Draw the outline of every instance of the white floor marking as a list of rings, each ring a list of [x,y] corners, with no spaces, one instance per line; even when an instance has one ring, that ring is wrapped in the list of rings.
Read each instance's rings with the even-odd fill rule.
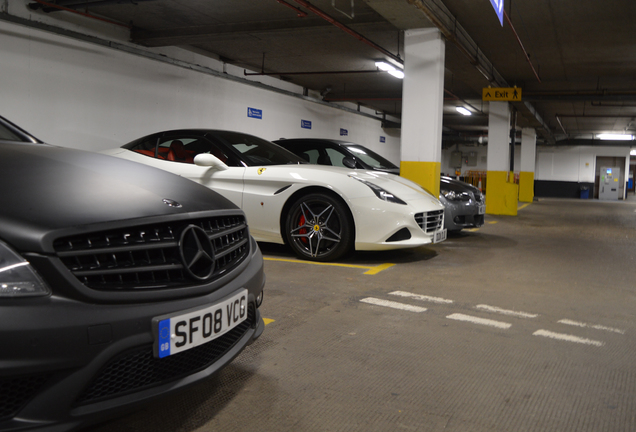
[[[566,334],[556,333],[545,330],[539,330],[532,334],[536,336],[541,336],[548,337],[554,339],[572,342],[585,344],[599,346],[599,347],[604,345],[603,342],[582,338],[575,336]]]
[[[505,329],[511,328],[511,324],[503,322],[486,319],[475,317],[457,313],[448,316],[445,318],[461,321],[471,322],[477,324],[485,325]]]
[[[487,311],[497,313],[524,318],[534,318],[538,317],[538,314],[534,314],[509,310],[502,309],[495,307],[481,304],[483,305],[477,305],[476,308]]]
[[[602,326],[603,325],[595,325],[569,320],[567,319],[563,319],[557,322],[560,323],[573,326],[594,328],[593,329],[608,331],[623,334],[625,334],[625,330]]]
[[[427,310],[426,308],[395,302],[374,298],[368,297],[370,298],[366,298],[359,300],[362,302],[379,306],[389,307],[391,308],[409,311],[412,312],[423,312]]]
[[[423,301],[427,301],[435,303],[444,304],[448,304],[453,303],[453,300],[449,300],[441,298],[428,296],[424,295],[420,295],[403,291],[395,291],[388,294],[398,296],[411,298]]]

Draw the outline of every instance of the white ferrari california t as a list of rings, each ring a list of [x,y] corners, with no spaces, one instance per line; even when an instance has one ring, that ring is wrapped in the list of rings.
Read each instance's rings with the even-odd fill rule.
[[[238,132],[218,130],[189,129],[160,132],[137,139],[119,148],[108,150],[103,153],[160,168],[202,184],[221,194],[244,210],[253,236],[257,241],[288,244],[300,258],[317,261],[333,261],[353,250],[382,250],[415,247],[444,240],[446,236],[443,217],[444,209],[440,202],[418,185],[394,174],[312,165],[276,144],[254,136]]]

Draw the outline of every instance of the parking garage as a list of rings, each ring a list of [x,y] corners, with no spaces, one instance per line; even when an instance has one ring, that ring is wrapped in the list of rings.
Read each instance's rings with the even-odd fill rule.
[[[40,430],[123,431],[396,431],[627,431],[636,429],[633,358],[634,326],[632,273],[636,210],[633,179],[634,60],[631,46],[633,7],[624,2],[586,9],[573,4],[532,6],[503,1],[500,18],[496,1],[361,0],[343,1],[193,1],[147,0],[134,3],[9,0],[0,3],[0,114],[50,145],[102,153],[158,131],[207,129],[236,131],[272,141],[284,138],[327,138],[361,144],[400,167],[402,176],[438,196],[442,174],[471,184],[486,196],[483,225],[448,232],[445,240],[414,247],[351,251],[335,261],[300,259],[283,240],[259,241],[266,280],[259,310],[265,328],[262,334],[220,370],[175,391],[88,421],[58,427],[42,416]],[[0,430],[25,430],[18,409],[0,421]],[[488,89],[519,89],[521,99],[487,100]],[[381,58],[405,73],[398,79],[376,65]],[[369,223],[355,226],[356,237],[380,229]],[[90,408],[74,406],[70,414],[90,412]],[[255,180],[274,170],[264,166]],[[108,351],[108,338],[95,344]],[[592,38],[587,28],[594,28],[602,37]],[[462,106],[472,115],[457,114]]]

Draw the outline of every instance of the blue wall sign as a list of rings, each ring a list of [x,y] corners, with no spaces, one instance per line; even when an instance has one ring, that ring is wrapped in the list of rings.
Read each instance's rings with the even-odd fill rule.
[[[501,26],[503,26],[503,12],[504,0],[490,0],[491,3],[495,11],[500,22]]]
[[[348,130],[343,128],[340,128],[340,136],[348,136]]]
[[[380,136],[380,141],[381,143],[385,143],[386,142],[386,138],[384,136]]]
[[[312,122],[307,120],[301,120],[301,128],[307,129],[311,129],[312,127]]]
[[[252,108],[248,107],[247,110],[247,116],[250,118],[262,119],[262,117],[263,113],[261,109]]]

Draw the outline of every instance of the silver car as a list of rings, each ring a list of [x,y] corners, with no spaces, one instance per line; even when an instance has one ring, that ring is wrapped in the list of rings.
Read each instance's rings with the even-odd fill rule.
[[[465,228],[471,228],[480,227],[484,224],[485,206],[484,196],[480,190],[472,185],[443,175],[440,180],[440,193],[439,200],[444,205],[445,221],[445,228],[450,232],[458,232]]]
[[[310,162],[316,164],[338,166],[350,168],[382,171],[399,175],[400,169],[396,165],[369,149],[361,145],[342,140],[299,138],[295,139],[281,139],[274,142]],[[450,232],[457,232],[465,228],[481,227],[484,223],[485,205],[484,197],[479,189],[467,183],[456,180],[442,175],[440,182],[440,193],[439,200],[444,206],[444,227]]]

